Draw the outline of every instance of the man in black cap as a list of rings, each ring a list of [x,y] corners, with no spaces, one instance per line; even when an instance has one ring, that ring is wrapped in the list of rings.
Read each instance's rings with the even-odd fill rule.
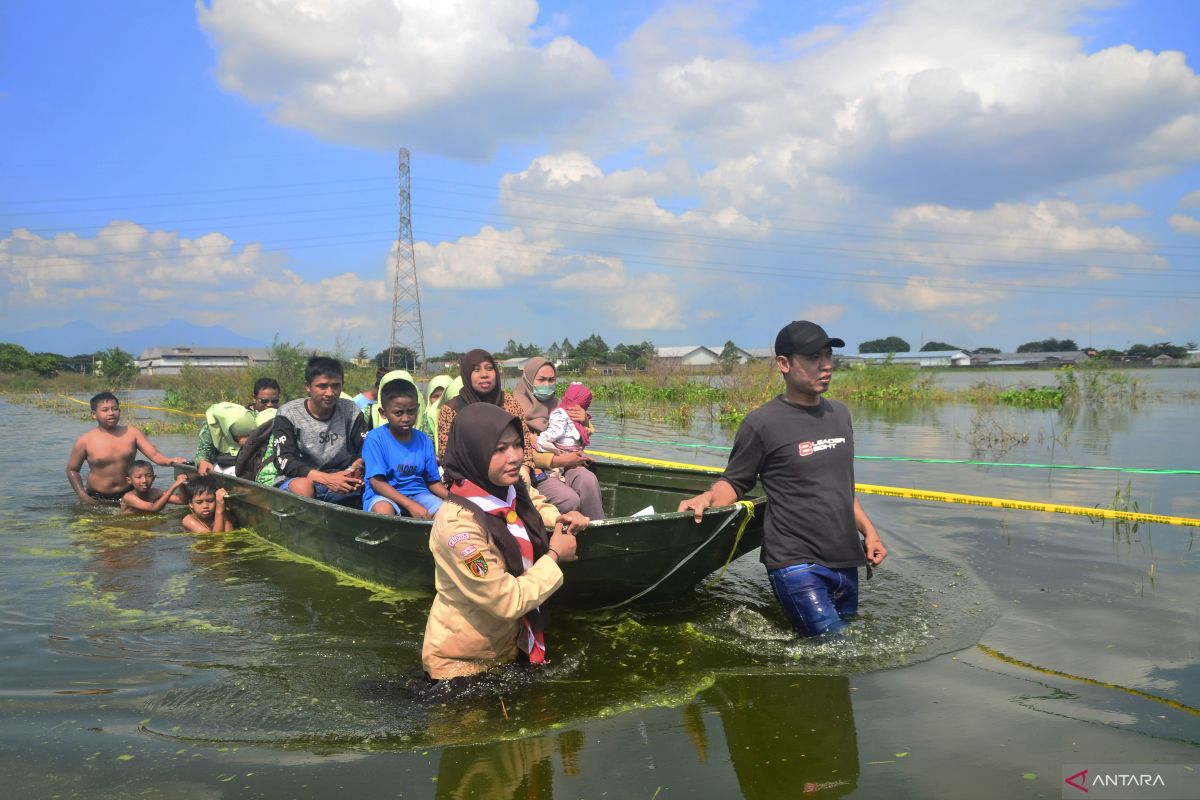
[[[853,434],[850,414],[843,404],[820,397],[827,391],[833,369],[833,347],[845,347],[843,340],[829,337],[822,327],[810,321],[794,321],[780,331],[775,342],[776,361],[785,383],[785,392],[749,414],[737,431],[726,470],[708,491],[680,503],[678,511],[693,510],[698,523],[707,507],[730,505],[752,489],[760,476],[768,499],[761,556],[777,598],[797,632],[808,637],[837,632],[858,610],[858,566],[879,564],[888,554],[870,520],[854,495]]]

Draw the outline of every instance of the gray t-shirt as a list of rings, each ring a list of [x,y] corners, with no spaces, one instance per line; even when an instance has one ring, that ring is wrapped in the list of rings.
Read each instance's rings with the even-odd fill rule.
[[[823,398],[818,406],[808,407],[789,403],[780,396],[750,413],[738,429],[724,477],[742,496],[753,488],[759,476],[768,499],[765,517],[761,561],[771,570],[802,563],[817,563],[832,568],[856,567],[867,564],[854,516],[854,443],[850,413],[843,404]]]
[[[361,454],[363,439],[367,432],[365,421],[354,402],[344,398],[338,400],[333,413],[328,420],[319,420],[308,411],[305,398],[299,398],[282,405],[275,418],[273,432],[275,445],[274,458],[278,472],[276,486],[291,478],[305,476],[314,469],[324,472],[333,472],[348,468]]]

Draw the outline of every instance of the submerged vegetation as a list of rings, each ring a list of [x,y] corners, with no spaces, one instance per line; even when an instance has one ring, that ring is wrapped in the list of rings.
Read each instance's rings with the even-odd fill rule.
[[[954,401],[971,403],[983,410],[999,405],[1027,409],[1065,410],[1069,414],[1083,407],[1135,403],[1149,394],[1143,379],[1102,362],[1087,362],[1077,367],[1067,366],[1054,371],[1056,386],[1002,386],[984,379],[963,390],[948,390],[937,385],[935,371],[887,361],[881,364],[856,364],[838,369],[827,396],[857,404],[881,404]],[[722,375],[700,375],[675,368],[653,368],[637,374],[586,378],[596,398],[613,404],[607,412],[617,416],[686,422],[696,413],[705,413],[727,425],[738,425],[749,412],[782,392],[778,369],[772,360],[739,365]],[[981,423],[978,439],[982,447],[995,447],[1001,439],[1006,447],[1019,443],[1011,436],[997,433],[993,426]]]

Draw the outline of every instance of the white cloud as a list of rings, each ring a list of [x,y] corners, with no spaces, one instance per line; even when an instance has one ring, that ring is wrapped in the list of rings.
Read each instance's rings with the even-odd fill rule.
[[[696,153],[715,162],[715,174],[741,172],[740,191],[749,197],[801,199],[816,191],[860,190],[909,201],[977,206],[1076,181],[1139,174],[1144,178],[1176,170],[1200,158],[1200,80],[1178,52],[1152,53],[1124,45],[1089,54],[1069,31],[1091,2],[1066,3],[918,0],[888,5],[854,31],[833,38],[828,45],[784,57],[751,49],[731,35],[740,20],[671,6],[650,19],[626,42],[621,56],[630,76],[621,119],[630,120],[632,140],[653,142],[659,153]]]
[[[240,247],[229,237],[217,231],[191,239],[180,237],[176,232],[148,229],[132,221],[114,221],[89,238],[66,232],[47,239],[20,228],[0,243],[0,280],[8,283],[0,304],[11,321],[20,320],[34,303],[43,314],[92,319],[110,315],[116,324],[181,318],[205,324],[226,324],[240,330],[276,325],[275,330],[320,334],[362,321],[358,316],[364,306],[379,307],[389,299],[383,281],[368,281],[351,272],[310,281],[282,265],[283,257],[254,243]],[[296,318],[305,322],[304,332],[294,330]]]
[[[1182,233],[1200,236],[1200,219],[1182,214],[1175,214],[1170,217],[1169,221],[1172,228]]]
[[[845,315],[845,306],[841,304],[822,304],[807,306],[796,313],[795,319],[804,319],[816,322],[824,327],[839,320]]]
[[[682,328],[681,294],[666,275],[650,272],[630,273],[621,259],[566,251],[558,240],[534,238],[518,227],[504,232],[486,225],[478,234],[434,245],[419,241],[414,247],[422,285],[434,290],[452,289],[459,292],[499,290],[516,287],[525,295],[536,296],[536,305],[551,308],[582,303],[606,316],[609,323],[623,329],[642,330],[666,330]]]
[[[982,286],[975,288],[949,288],[936,285],[927,277],[912,277],[901,286],[877,283],[869,284],[867,288],[867,296],[872,305],[884,311],[932,311],[965,306],[975,306],[996,301],[1003,294]]]
[[[380,148],[403,143],[427,152],[478,159],[487,156],[502,142],[535,141],[564,120],[579,116],[600,102],[612,81],[607,68],[592,52],[570,37],[556,36],[543,44],[534,42],[538,6],[534,0],[446,0],[440,3],[417,0],[280,0],[250,4],[236,0],[212,0],[210,7],[197,2],[199,22],[209,33],[219,53],[217,73],[222,85],[271,110],[277,122],[314,131],[323,138]]]
[[[1144,208],[1136,203],[1131,202],[1120,204],[1109,204],[1099,207],[1096,211],[1096,217],[1102,221],[1111,221],[1123,219],[1130,219],[1139,218],[1147,216],[1149,212]]]
[[[1179,207],[1187,208],[1200,206],[1200,189],[1189,193],[1179,200]]]

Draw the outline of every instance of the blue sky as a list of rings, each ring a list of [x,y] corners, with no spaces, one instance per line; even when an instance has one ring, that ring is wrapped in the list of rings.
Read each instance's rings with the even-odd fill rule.
[[[396,149],[411,149],[413,225],[428,353],[601,335],[609,342],[767,346],[780,326],[793,318],[814,318],[850,344],[888,335],[1010,350],[1028,340],[1068,337],[1100,347],[1200,339],[1200,15],[1195,3],[1161,0],[1127,3],[943,0],[861,3],[416,3],[403,0],[61,4],[17,1],[0,5],[0,340],[4,334],[83,319],[115,331],[178,319],[225,326],[254,339],[377,351],[389,340],[392,250],[397,230]]]

